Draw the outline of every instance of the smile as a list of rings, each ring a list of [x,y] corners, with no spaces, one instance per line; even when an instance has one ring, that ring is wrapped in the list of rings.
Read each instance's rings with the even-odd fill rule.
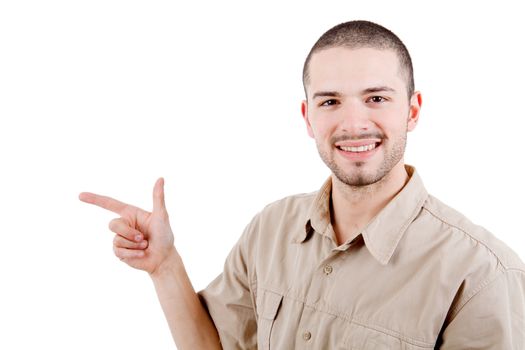
[[[338,149],[346,153],[353,153],[353,154],[369,152],[374,150],[382,144],[381,139],[368,139],[370,140],[352,141],[348,141],[340,142],[335,145]]]
[[[370,151],[376,148],[377,143],[370,143],[372,144],[358,146],[354,147],[350,147],[340,146],[338,148],[344,151],[349,152],[353,152],[357,153]]]

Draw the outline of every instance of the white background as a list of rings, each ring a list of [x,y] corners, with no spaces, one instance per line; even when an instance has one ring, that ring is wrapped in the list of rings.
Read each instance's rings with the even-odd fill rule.
[[[525,125],[523,89],[525,74],[522,34],[525,30],[522,14],[512,2],[424,2],[379,1],[265,2],[185,1],[0,1],[0,238],[0,349],[95,349],[100,348],[173,349],[171,337],[148,275],[128,267],[114,257],[108,222],[116,215],[78,201],[78,192],[87,191],[105,194],[150,210],[152,185],[160,175],[166,178],[166,199],[178,247],[196,289],[204,288],[220,271],[225,257],[252,216],[268,203],[292,193],[315,191],[329,174],[305,130],[300,113],[302,64],[311,46],[323,32],[342,21],[365,18],[380,23],[398,34],[412,53],[417,89],[422,91],[424,102],[419,126],[410,136],[405,162],[416,166],[430,192],[496,234],[524,259],[523,200],[525,196],[522,137]]]

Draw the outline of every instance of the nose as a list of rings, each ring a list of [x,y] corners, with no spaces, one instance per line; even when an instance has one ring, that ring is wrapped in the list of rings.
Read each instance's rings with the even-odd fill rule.
[[[356,102],[347,102],[343,109],[342,107],[341,114],[340,127],[342,131],[351,134],[358,134],[364,131],[370,131],[372,123],[370,119],[369,112],[365,107]]]

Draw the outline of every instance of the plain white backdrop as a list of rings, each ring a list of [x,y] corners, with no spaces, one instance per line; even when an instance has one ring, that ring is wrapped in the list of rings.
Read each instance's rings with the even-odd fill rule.
[[[323,32],[341,22],[356,19],[374,20],[395,32],[407,45],[414,61],[416,88],[423,93],[423,107],[419,126],[409,137],[405,161],[416,166],[429,192],[493,232],[525,259],[523,215],[525,193],[522,137],[525,126],[523,94],[525,75],[522,33],[525,29],[522,16],[512,1],[484,2],[356,1],[290,2],[204,1],[0,1],[0,226],[2,248],[0,255],[0,349],[170,349],[174,347],[149,276],[120,262],[112,253],[112,234],[106,225],[116,215],[78,201],[79,191],[102,193],[150,210],[154,180],[163,175],[166,182],[166,200],[178,248],[196,289],[203,289],[221,270],[224,259],[248,222],[265,204],[288,195],[317,190],[329,173],[307,135],[300,114],[302,64],[310,48]]]

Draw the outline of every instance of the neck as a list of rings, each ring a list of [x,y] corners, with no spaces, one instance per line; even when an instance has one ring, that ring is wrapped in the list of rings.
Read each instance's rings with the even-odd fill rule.
[[[331,219],[338,245],[343,243],[356,237],[368,223],[375,216],[387,205],[404,186],[409,178],[402,159],[393,169],[378,182],[365,186],[350,186],[340,181],[336,176],[332,175]]]

